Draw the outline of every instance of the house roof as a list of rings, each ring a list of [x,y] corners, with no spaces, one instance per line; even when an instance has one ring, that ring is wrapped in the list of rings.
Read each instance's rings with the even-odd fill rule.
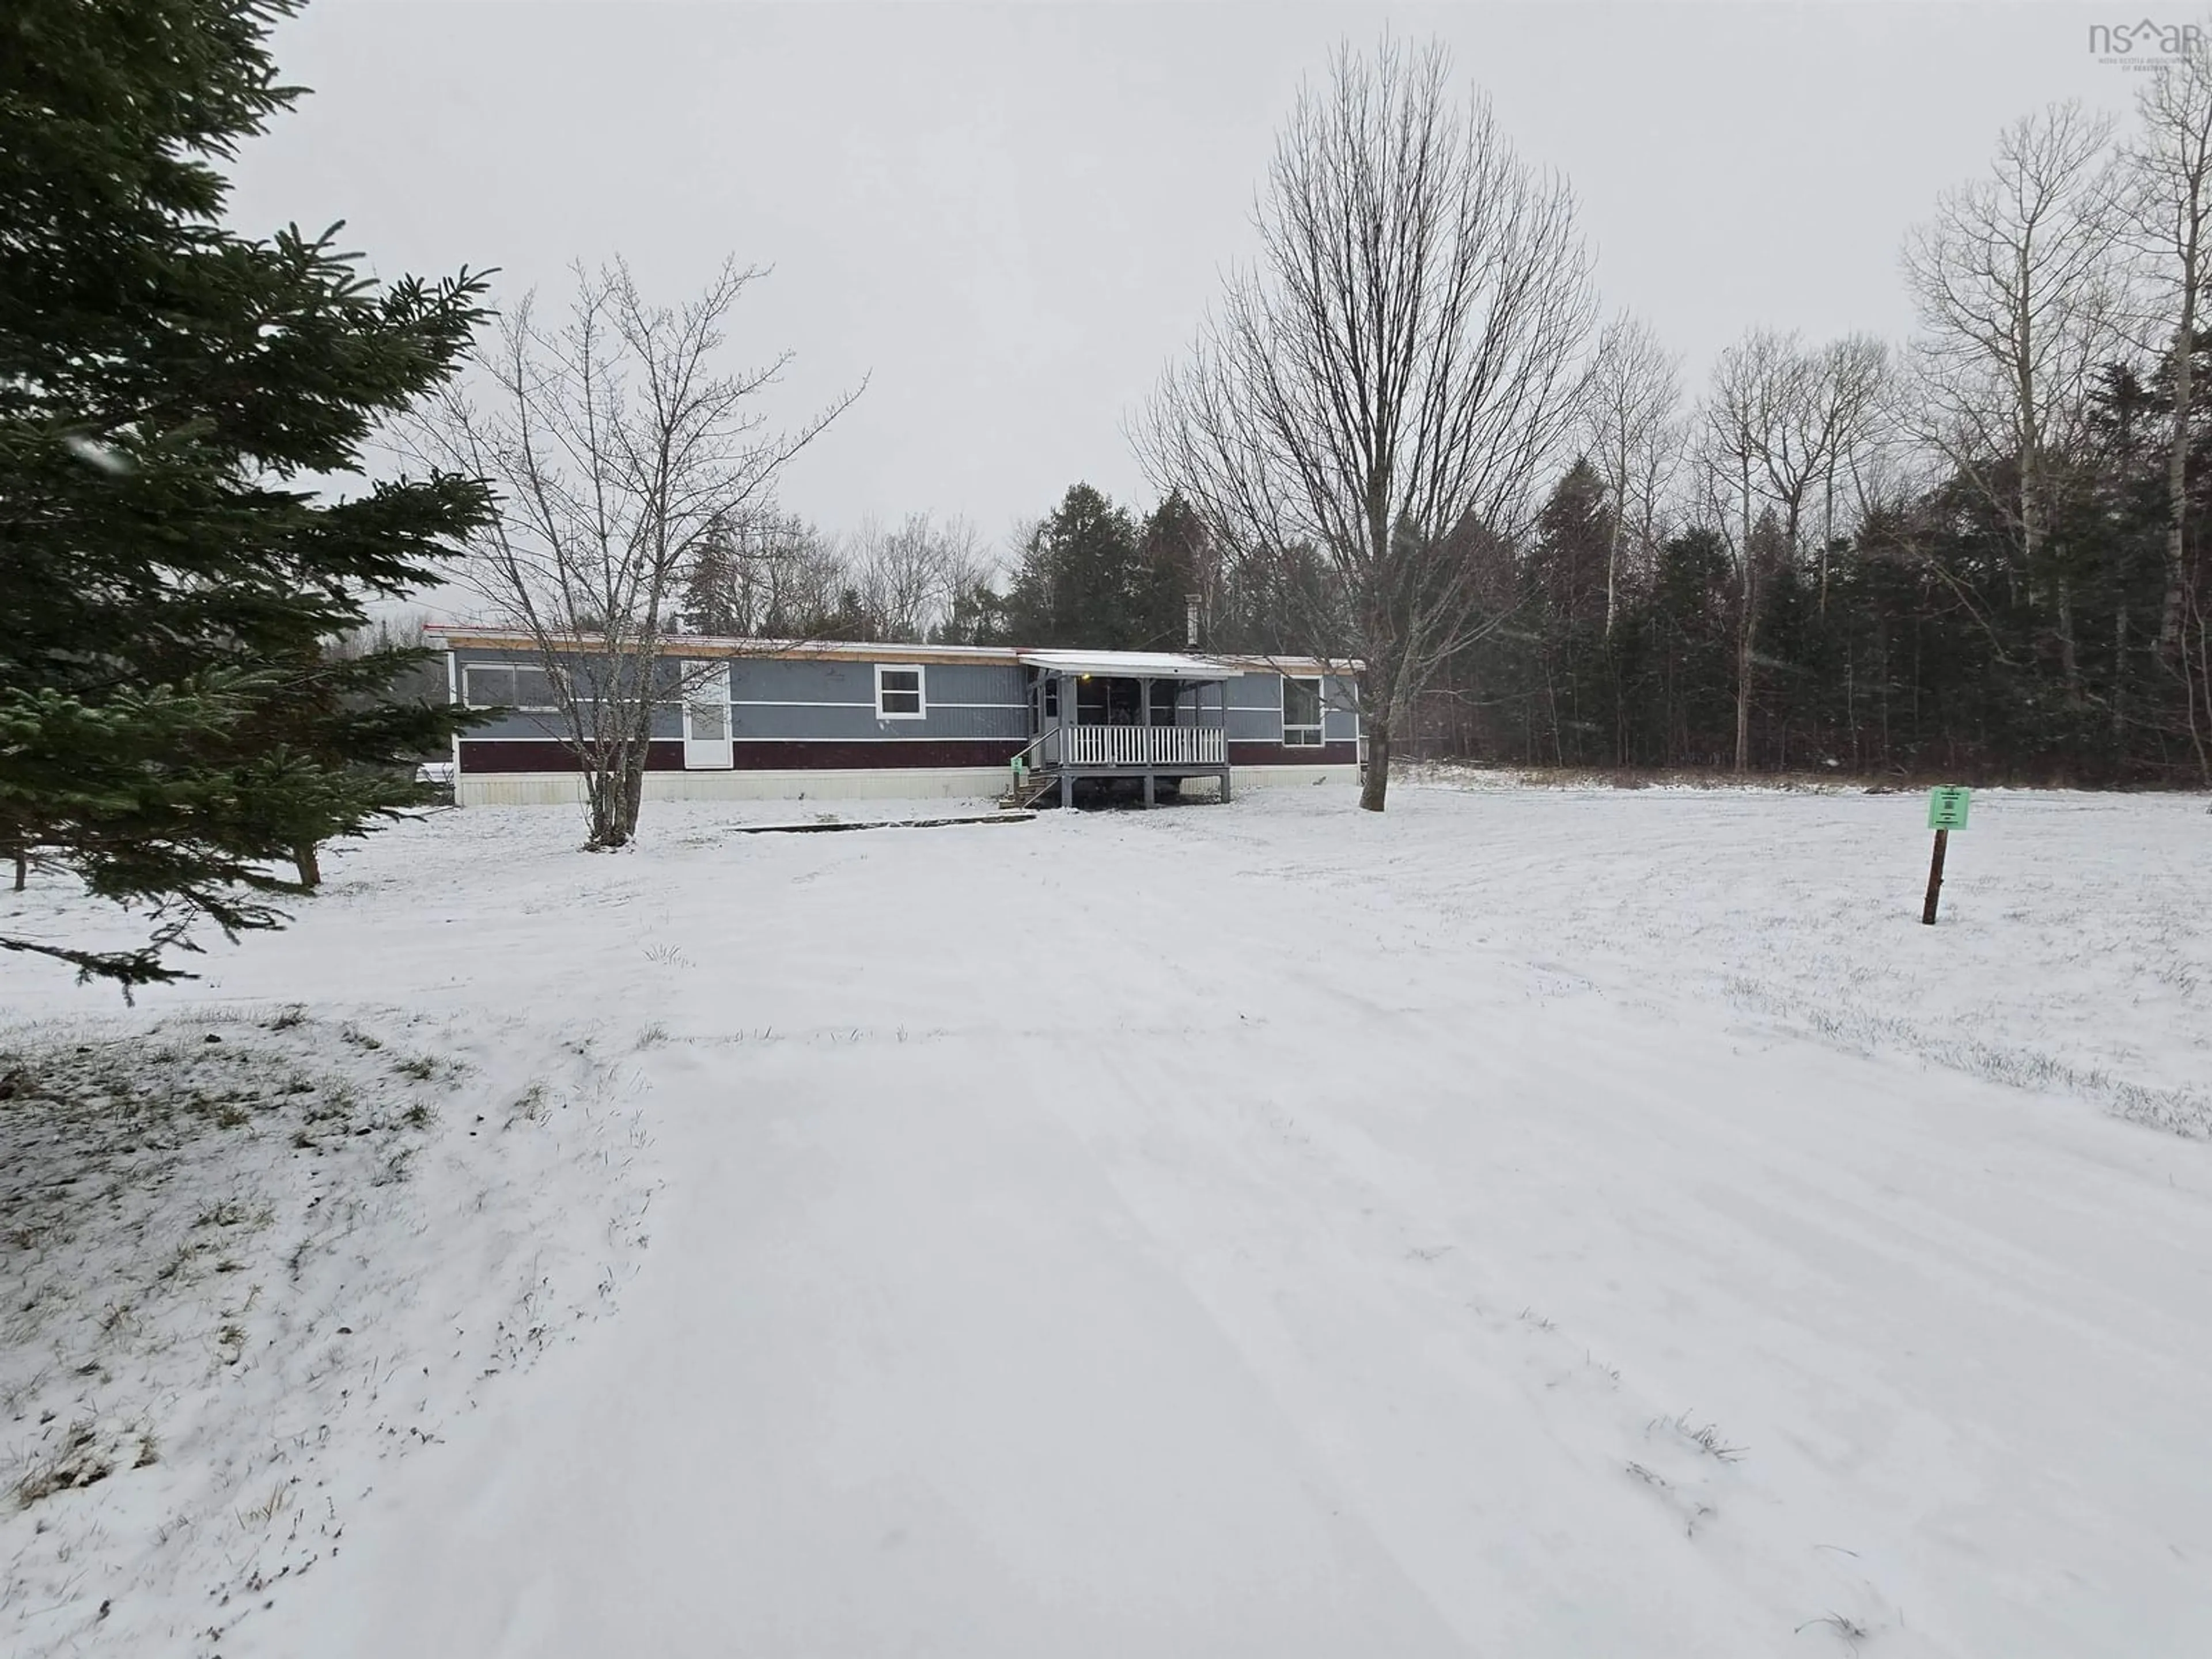
[[[790,659],[893,663],[935,663],[1008,664],[1018,662],[1019,653],[1009,647],[782,640],[686,634],[664,634],[659,640],[660,655],[682,657]],[[423,630],[449,648],[529,649],[536,647],[536,636],[527,629],[467,624],[430,623]],[[596,636],[579,635],[578,646],[596,645]]]
[[[1358,674],[1363,665],[1356,660],[1229,653],[1214,656],[1160,653],[1031,649],[1016,647],[774,640],[672,633],[660,637],[662,655],[702,658],[765,658],[888,663],[1018,664],[1044,672],[1159,678],[1218,679],[1239,673]],[[429,623],[423,631],[448,649],[527,650],[536,646],[535,636],[527,629],[459,623]]]
[[[1176,653],[1063,649],[1021,650],[1018,659],[1024,665],[1048,673],[1190,680],[1220,680],[1243,671],[1224,660]]]

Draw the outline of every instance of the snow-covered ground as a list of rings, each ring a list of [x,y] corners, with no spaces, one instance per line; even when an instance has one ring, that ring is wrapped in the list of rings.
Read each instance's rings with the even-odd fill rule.
[[[0,1497],[0,1651],[252,1656],[1657,1654],[2196,1655],[2212,1651],[2212,822],[2203,799],[1982,792],[1953,848],[1941,926],[1917,924],[1928,846],[1921,794],[1523,787],[1401,787],[1379,818],[1334,787],[1252,793],[1234,805],[835,835],[730,835],[740,807],[653,805],[640,849],[586,857],[567,811],[480,809],[395,830],[331,860],[332,883],[288,933],[211,950],[198,984],[116,1002],[23,961],[0,962],[0,999],[33,1025],[0,1042],[96,1120],[60,1059],[155,1027],[185,1116],[167,1182],[137,1180],[143,1138],[102,1142],[107,1206],[48,1203],[40,1243],[0,1230],[0,1453],[9,1485],[93,1446],[106,1478]],[[0,1181],[61,1180],[65,1154],[0,1099]],[[307,1088],[223,1106],[208,1055],[237,1046]],[[318,1160],[291,1140],[341,1085],[371,1133]],[[57,926],[62,901],[34,891],[0,926]],[[519,1316],[534,1364],[506,1365]]]
[[[332,1571],[355,1508],[398,1459],[446,1441],[498,1384],[610,1310],[635,1268],[652,1188],[636,1158],[649,1136],[615,1058],[517,1036],[513,1019],[359,1006],[342,1022],[288,1006],[209,1001],[155,1017],[58,1019],[0,1032],[0,1648],[9,1656],[232,1652],[241,1624],[311,1571]]]

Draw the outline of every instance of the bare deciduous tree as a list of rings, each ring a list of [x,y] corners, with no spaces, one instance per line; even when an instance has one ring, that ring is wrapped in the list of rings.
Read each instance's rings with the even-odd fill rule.
[[[1787,443],[1792,413],[1802,391],[1802,362],[1795,337],[1757,330],[1723,352],[1716,363],[1700,424],[1697,473],[1706,514],[1719,532],[1737,576],[1735,770],[1747,770],[1749,761],[1749,720],[1754,679],[1762,548],[1754,535],[1754,522],[1769,507],[1770,480],[1778,465],[1784,477],[1795,477],[1790,460],[1776,460],[1777,446]]]
[[[1615,625],[1624,546],[1645,561],[1653,555],[1659,509],[1681,458],[1684,433],[1677,415],[1680,400],[1680,357],[1666,349],[1648,324],[1625,314],[1611,322],[1601,335],[1587,386],[1581,436],[1589,459],[1604,486],[1612,510],[1606,570],[1606,634],[1609,639]]]
[[[2068,693],[2079,701],[2081,686],[2069,573],[2063,560],[2045,556],[2069,461],[2078,452],[2092,380],[2118,346],[2125,289],[2116,254],[2118,226],[2110,145],[2113,123],[2068,101],[2015,123],[2002,134],[1992,175],[1955,188],[1942,198],[1936,217],[1908,237],[1904,264],[1924,327],[1916,348],[1926,437],[2012,524],[2031,600],[2048,593]]]
[[[913,642],[926,640],[931,629],[945,617],[958,595],[973,588],[985,571],[977,533],[968,521],[957,516],[939,524],[927,514],[914,514],[889,531],[872,520],[865,520],[853,538],[848,561],[860,592],[882,639]]]
[[[497,515],[468,545],[467,578],[498,623],[526,633],[538,654],[563,732],[583,771],[591,848],[620,848],[633,836],[639,813],[654,711],[683,696],[682,676],[659,653],[687,573],[703,550],[728,537],[771,497],[779,470],[859,394],[847,392],[791,433],[770,434],[757,403],[791,359],[787,351],[763,366],[729,374],[716,368],[732,307],[763,270],[727,262],[699,297],[675,308],[647,304],[620,261],[594,275],[580,268],[566,323],[552,331],[541,326],[531,296],[507,315],[477,365],[485,403],[457,386],[411,429],[416,446],[446,466],[491,482],[500,498]]]
[[[2203,778],[2212,783],[2212,688],[2199,672],[2206,641],[2184,637],[2191,625],[2202,630],[2201,574],[2186,545],[2189,453],[2196,402],[2195,367],[2200,308],[2212,261],[2212,43],[2199,34],[2183,52],[2146,78],[2136,99],[2142,131],[2125,155],[2127,225],[2145,276],[2144,345],[2168,360],[2170,423],[2166,470],[2167,509],[2164,586],[2157,634],[2161,658],[2181,681],[2186,726]]]
[[[1887,345],[1876,337],[1854,333],[1834,341],[1823,349],[1813,367],[1809,415],[1822,486],[1822,532],[1818,557],[1818,606],[1824,616],[1827,608],[1830,560],[1837,533],[1837,489],[1839,475],[1848,472],[1857,481],[1877,448],[1890,402],[1891,367]],[[1862,520],[1863,487],[1853,490],[1862,500]]]
[[[791,639],[809,636],[836,605],[845,569],[834,545],[798,515],[780,511],[771,504],[747,511],[709,535],[695,554],[683,577],[682,622],[693,632],[724,636]]]
[[[1513,538],[1531,520],[1535,477],[1571,431],[1593,301],[1571,191],[1516,155],[1480,94],[1453,100],[1449,56],[1439,45],[1413,52],[1387,39],[1369,58],[1340,47],[1325,85],[1307,87],[1280,137],[1257,210],[1259,264],[1232,274],[1188,362],[1164,374],[1136,438],[1152,483],[1182,489],[1231,557],[1281,577],[1259,580],[1315,656],[1361,658],[1359,705],[1370,750],[1362,806],[1384,809],[1392,738],[1443,663],[1480,635],[1481,562],[1467,556],[1470,540]],[[1297,579],[1306,561],[1317,562],[1322,584]]]
[[[1804,526],[1816,486],[1820,490],[1821,540],[1818,557],[1820,604],[1826,607],[1829,549],[1835,532],[1835,494],[1838,472],[1865,448],[1876,428],[1887,382],[1887,349],[1873,337],[1852,334],[1817,350],[1806,349],[1796,334],[1755,329],[1720,355],[1704,408],[1699,472],[1703,504],[1728,549],[1738,578],[1735,768],[1744,771],[1749,764],[1749,718],[1755,682],[1762,565],[1779,559],[1802,560]],[[1754,524],[1765,512],[1773,514],[1772,548],[1754,534]]]
[[[1820,395],[1819,360],[1803,346],[1797,334],[1754,331],[1734,352],[1735,372],[1716,387],[1748,398],[1744,413],[1751,423],[1760,489],[1779,514],[1786,550],[1794,560],[1802,554],[1804,519],[1814,485],[1820,479],[1827,448]]]

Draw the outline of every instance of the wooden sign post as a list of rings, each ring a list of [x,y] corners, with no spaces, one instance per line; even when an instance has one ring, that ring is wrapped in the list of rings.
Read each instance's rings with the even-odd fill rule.
[[[1931,789],[1929,799],[1928,825],[1935,833],[1930,869],[1921,920],[1924,925],[1936,925],[1949,830],[1967,827],[1971,791],[1963,787],[1941,787]]]

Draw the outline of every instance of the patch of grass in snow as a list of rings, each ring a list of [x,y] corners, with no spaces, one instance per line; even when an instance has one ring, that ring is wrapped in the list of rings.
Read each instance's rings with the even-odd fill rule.
[[[52,1601],[61,1587],[47,1577],[110,1530],[89,1512],[47,1512],[94,1499],[88,1489],[149,1480],[162,1486],[167,1417],[201,1427],[216,1372],[234,1372],[290,1329],[295,1312],[264,1296],[295,1229],[304,1252],[326,1218],[343,1213],[360,1174],[399,1166],[428,1118],[426,1102],[407,1100],[404,1084],[368,1093],[331,1068],[334,1057],[383,1045],[357,1027],[333,1035],[294,1006],[257,1026],[233,1017],[173,1019],[149,1027],[33,1029],[0,1040],[0,1486],[16,1512],[37,1511],[27,1543],[9,1548],[0,1534],[0,1608],[20,1607],[27,1591]]]
[[[1869,1632],[1865,1626],[1846,1616],[1832,1612],[1808,1620],[1796,1627],[1793,1633],[1801,1634],[1807,1630],[1823,1627],[1832,1630],[1855,1650],[1859,1644],[1868,1638]]]
[[[18,1508],[26,1509],[58,1492],[90,1486],[113,1473],[113,1462],[100,1449],[99,1426],[94,1418],[74,1419],[45,1457],[32,1459],[13,1481],[12,1492]]]
[[[264,1528],[289,1506],[293,1499],[293,1482],[278,1483],[260,1503],[240,1509],[237,1513],[241,1526]]]
[[[1392,782],[1427,787],[1582,790],[1595,788],[1638,790],[1654,787],[1696,790],[1835,794],[1867,788],[1866,781],[1831,774],[1740,774],[1719,769],[1660,769],[1575,767],[1540,768],[1455,762],[1393,763]]]
[[[1630,1461],[1625,1466],[1625,1472],[1642,1481],[1667,1502],[1683,1522],[1686,1537],[1693,1537],[1699,1523],[1714,1516],[1717,1511],[1714,1506],[1682,1492],[1673,1482],[1662,1474],[1639,1462]]]
[[[541,1081],[534,1081],[510,1104],[504,1127],[510,1128],[521,1122],[542,1125],[550,1115],[550,1105],[544,1084]]]
[[[339,1026],[293,1006],[0,1031],[0,1651],[21,1659],[90,1650],[152,1651],[197,1619],[209,1644],[335,1545],[343,1498],[362,1488],[363,1462],[440,1441],[437,1426],[488,1376],[519,1368],[610,1303],[643,1237],[644,1188],[629,1169],[644,1134],[607,1068],[586,1056],[568,1085],[530,1083],[504,1140],[477,1138],[493,1094],[451,1128],[438,1108],[472,1073],[447,1050],[368,1019]],[[415,1282],[444,1260],[466,1260],[462,1297],[416,1316]]]
[[[319,1166],[303,1179],[289,1160],[330,1140],[351,1164],[387,1169],[409,1149],[399,1144],[427,1121],[418,1103],[379,1100],[371,1110],[346,1079],[314,1071],[313,1023],[289,1013],[269,1024],[270,1042],[205,1030],[205,1022],[179,1021],[143,1031],[28,1035],[0,1046],[0,1212],[9,1218],[0,1257],[0,1402],[12,1425],[39,1416],[32,1431],[0,1448],[0,1474],[24,1503],[88,1484],[88,1472],[149,1466],[155,1426],[117,1421],[81,1379],[139,1370],[189,1346],[196,1326],[222,1364],[235,1364],[253,1334],[247,1311],[260,1297],[252,1275],[269,1262],[280,1217],[297,1225],[301,1206],[315,1207],[342,1171]],[[249,1276],[240,1307],[222,1285],[239,1273]],[[74,1413],[66,1429],[53,1428],[64,1402]],[[65,1403],[51,1379],[72,1379]]]
[[[2025,1046],[2000,1044],[1954,1031],[1931,1030],[1839,1000],[1820,1002],[1783,994],[1759,981],[1740,975],[1726,981],[1725,991],[1738,1004],[1799,1024],[1834,1045],[1863,1055],[1899,1051],[1940,1066],[2024,1090],[2072,1095],[2095,1102],[2116,1116],[2190,1138],[2212,1138],[2212,1097],[2195,1090],[2153,1088],[2114,1077],[2100,1068],[2082,1068]]]
[[[1654,1419],[1647,1427],[1647,1434],[1659,1428],[1662,1424],[1672,1430],[1693,1448],[1723,1462],[1737,1462],[1745,1454],[1746,1448],[1728,1445],[1715,1425],[1698,1425],[1692,1422],[1690,1413],[1686,1412],[1672,1419]]]

